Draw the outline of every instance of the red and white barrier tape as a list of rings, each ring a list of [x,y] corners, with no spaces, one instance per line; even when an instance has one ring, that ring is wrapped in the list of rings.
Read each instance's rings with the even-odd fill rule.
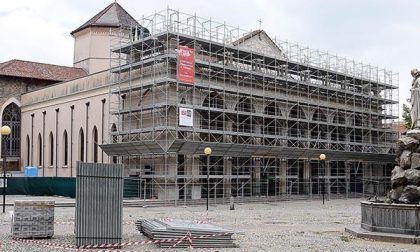
[[[195,239],[214,237],[226,235],[231,234],[231,233],[214,234],[210,235],[193,236],[189,233],[183,237],[179,238],[164,239],[158,240],[149,240],[135,241],[119,243],[109,244],[86,245],[82,246],[78,246],[67,244],[61,244],[49,242],[39,240],[17,239],[13,239],[17,242],[29,243],[36,244],[44,246],[57,248],[77,250],[96,249],[107,248],[105,249],[112,248],[117,248],[127,246],[153,244],[168,242],[173,242],[178,241],[173,247],[180,243],[187,238],[192,248],[192,240]],[[104,250],[94,250],[100,252],[104,252]]]
[[[188,235],[190,235],[189,231],[186,235],[179,239],[180,240],[171,247],[172,248],[174,248],[178,245],[185,239],[186,239]]]
[[[211,223],[211,218],[208,217],[208,213],[204,214],[206,215],[202,214],[201,214],[199,218],[193,220],[193,223],[200,224],[207,224]]]

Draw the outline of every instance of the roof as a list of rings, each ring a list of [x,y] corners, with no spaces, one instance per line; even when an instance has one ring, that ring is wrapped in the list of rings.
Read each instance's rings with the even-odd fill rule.
[[[97,14],[92,18],[78,28],[71,32],[72,35],[77,32],[91,26],[102,27],[124,27],[128,28],[132,26],[140,25],[130,14],[115,1]]]
[[[264,33],[266,32],[260,29],[259,30],[255,30],[250,32],[246,34],[242,37],[231,43],[234,45],[237,45],[242,43],[247,40],[253,37],[262,33]]]
[[[38,79],[42,80],[61,81],[66,81],[74,79],[88,75],[82,68],[78,68],[65,66],[56,65],[27,61],[13,59],[15,60],[5,61],[7,62],[0,63],[0,76],[8,76],[24,78]]]
[[[248,40],[253,38],[257,36],[260,36],[265,35],[268,39],[270,44],[271,42],[272,46],[280,51],[280,53],[283,53],[283,51],[273,40],[264,30],[258,29],[260,30],[255,30],[250,32],[246,34],[242,37],[231,43],[235,46],[237,46],[243,43]]]

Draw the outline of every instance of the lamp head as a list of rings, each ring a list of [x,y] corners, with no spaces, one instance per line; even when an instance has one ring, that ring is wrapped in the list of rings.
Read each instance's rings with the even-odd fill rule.
[[[210,147],[206,147],[204,150],[204,154],[207,156],[210,156],[212,152],[212,149]]]
[[[326,159],[326,155],[324,154],[320,154],[319,159],[321,160],[325,160]]]
[[[5,136],[10,135],[11,131],[10,127],[8,126],[2,126],[0,130],[1,135]]]

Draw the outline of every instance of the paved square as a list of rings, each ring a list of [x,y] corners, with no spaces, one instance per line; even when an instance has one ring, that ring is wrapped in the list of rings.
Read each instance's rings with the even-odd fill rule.
[[[270,203],[257,203],[237,204],[235,211],[230,211],[228,205],[211,205],[207,218],[204,205],[199,206],[157,207],[144,208],[124,207],[124,213],[123,238],[124,242],[133,241],[148,240],[139,233],[132,222],[141,218],[177,218],[201,220],[208,220],[223,226],[232,228],[238,232],[235,236],[238,248],[232,249],[223,249],[217,251],[420,251],[420,245],[386,243],[354,238],[344,232],[344,228],[350,226],[358,226],[360,222],[360,199],[341,199],[328,201],[323,206],[320,200],[306,201],[285,201]],[[55,235],[53,240],[44,240],[60,244],[74,244],[73,222],[74,218],[74,208],[57,208],[55,212],[56,216]],[[12,243],[9,224],[10,216],[1,215],[1,232],[2,251],[70,251],[57,248],[47,248],[37,244]],[[125,246],[124,251],[160,251],[157,245]],[[36,197],[40,199],[51,199],[51,197]],[[64,200],[61,198],[55,198],[56,201]],[[7,210],[13,210],[9,206]]]

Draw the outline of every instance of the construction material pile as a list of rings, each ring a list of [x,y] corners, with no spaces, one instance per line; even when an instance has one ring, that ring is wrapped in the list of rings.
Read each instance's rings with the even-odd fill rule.
[[[14,202],[14,210],[12,222],[12,234],[14,238],[51,238],[54,234],[54,209],[55,201],[46,201],[24,200],[18,200]]]
[[[162,240],[162,242],[156,242],[162,247],[178,247],[207,248],[224,248],[235,247],[232,236],[235,233],[231,230],[227,229],[208,223],[196,221],[164,219],[144,219],[136,222],[137,229],[146,236],[155,241]]]

